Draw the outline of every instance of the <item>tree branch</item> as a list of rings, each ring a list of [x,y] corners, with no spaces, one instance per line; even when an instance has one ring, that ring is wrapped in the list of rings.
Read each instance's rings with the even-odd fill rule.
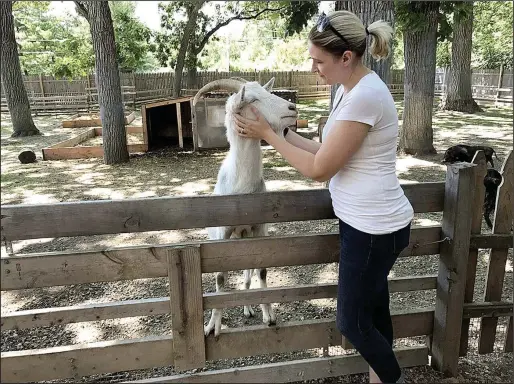
[[[85,4],[82,3],[84,2],[78,1],[74,1],[74,2],[76,6],[77,13],[82,16],[87,20],[89,21],[89,17],[87,8]]]
[[[266,8],[253,15],[243,16],[243,12],[238,13],[237,15],[230,18],[224,21],[217,25],[206,34],[198,46],[194,48],[194,54],[197,55],[201,52],[207,43],[210,38],[215,33],[221,28],[227,25],[231,22],[235,20],[246,20],[255,19],[261,15],[266,12],[276,11],[280,11],[285,9],[288,7],[284,6],[279,8]]]

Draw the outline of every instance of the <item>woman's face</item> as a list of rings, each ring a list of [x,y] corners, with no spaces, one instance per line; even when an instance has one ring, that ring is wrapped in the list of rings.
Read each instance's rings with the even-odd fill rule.
[[[311,71],[319,74],[319,75],[327,85],[340,84],[344,83],[350,73],[350,64],[353,55],[351,51],[346,51],[341,58],[334,56],[325,50],[315,45],[310,40],[308,43],[308,49],[312,62]]]

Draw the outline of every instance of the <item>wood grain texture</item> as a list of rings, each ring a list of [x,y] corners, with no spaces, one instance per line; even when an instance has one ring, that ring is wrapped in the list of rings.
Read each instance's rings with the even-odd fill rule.
[[[484,202],[485,192],[484,178],[487,172],[487,165],[485,155],[483,151],[477,151],[473,159],[472,163],[477,165],[473,171],[473,186],[471,190],[474,194],[472,199],[477,202]],[[478,248],[471,248],[471,243],[468,258],[467,274],[465,286],[464,302],[469,303],[473,301],[473,296],[475,285],[476,270],[477,266]],[[471,234],[480,234],[482,225],[483,204],[475,204],[473,207],[471,227]],[[463,318],[460,344],[460,356],[465,356],[467,353],[469,337],[469,331],[470,319]]]
[[[72,159],[95,158],[102,158],[104,153],[103,146],[84,146],[80,147],[69,147],[47,148],[43,148],[43,154],[44,160],[61,160]],[[129,153],[138,153],[147,151],[147,144],[127,144],[127,149]]]
[[[467,163],[459,163],[447,166],[446,183],[442,229],[443,237],[449,237],[449,241],[442,243],[439,262],[437,283],[435,316],[433,329],[432,354],[434,366],[440,371],[451,376],[456,376],[459,353],[462,321],[462,311],[464,300],[470,244],[473,199],[470,191],[473,185],[474,169],[475,165]]]
[[[200,258],[200,246],[191,246],[175,252],[168,251],[168,259],[171,315],[172,321],[173,343],[173,350],[175,369],[179,371],[204,367],[206,356],[205,339],[203,329],[203,309],[202,276]]]
[[[325,189],[310,189],[295,191],[274,191],[261,193],[221,196],[166,197],[97,201],[75,202],[31,205],[5,205],[1,207],[2,236],[8,240],[18,240],[36,238],[77,236],[178,229],[199,228],[227,225],[254,224],[293,221],[330,219],[334,217],[329,191]],[[441,211],[443,207],[444,183],[403,184],[403,189],[417,212]],[[48,223],[59,223],[59,225],[48,225]]]
[[[11,352],[2,352],[2,363],[1,382],[23,382],[81,377],[87,375],[174,365],[172,350],[173,336],[164,335],[139,339],[107,341],[69,346]],[[284,323],[271,327],[260,325],[234,329],[222,329],[218,341],[211,337],[206,338],[206,356],[208,360],[214,360],[292,351],[340,344],[340,337],[335,325],[335,319],[323,319]],[[421,309],[412,314],[403,312],[392,313],[393,325],[395,332],[395,338],[430,334],[433,321],[433,309]]]
[[[38,254],[19,254],[1,258],[1,275],[0,284],[1,290],[9,290],[95,282],[128,280],[140,278],[167,277],[167,249],[179,249],[184,246],[199,245],[201,249],[201,265],[203,273],[256,268],[302,265],[337,262],[339,258],[339,236],[336,232],[327,234],[314,234],[208,241],[150,247],[144,246],[114,248],[87,252],[54,252]],[[401,255],[403,257],[439,253],[441,226],[412,228],[410,243]]]
[[[170,297],[159,297],[147,299],[131,300],[93,304],[84,304],[62,307],[57,307],[18,311],[5,314],[1,317],[1,330],[14,329],[23,329],[72,323],[139,316],[157,315],[170,313]],[[337,284],[312,284],[300,286],[250,289],[252,290],[237,290],[203,294],[203,309],[223,308],[264,303],[270,303],[287,302],[325,298],[335,298],[337,294]],[[436,276],[421,276],[419,277],[410,277],[394,278],[389,280],[389,286],[390,292],[401,292],[417,290],[436,289]]]
[[[511,316],[513,313],[513,305],[512,301],[507,302],[496,301],[498,302],[491,302],[465,303],[463,307],[463,318],[483,318],[503,316]]]
[[[178,375],[133,381],[128,383],[275,383],[294,382],[319,379],[361,373],[367,373],[369,368],[366,362],[359,354],[354,355],[314,358],[275,363],[264,364],[255,366],[236,368],[232,368],[200,373]],[[402,368],[424,365],[428,364],[428,349],[424,347],[408,347],[394,349],[397,360]]]
[[[178,133],[179,147],[182,148],[183,148],[184,144],[183,143],[183,137],[181,109],[181,104],[179,103],[177,104],[176,105],[177,125]]]
[[[502,166],[501,173],[503,177],[502,183],[498,189],[492,232],[494,234],[507,234],[512,237],[511,231],[513,219],[513,215],[514,197],[513,193],[514,181],[514,160],[512,149],[509,153]],[[484,301],[501,301],[508,253],[508,248],[493,248],[490,252],[487,271],[486,285],[484,295]],[[478,350],[480,354],[493,352],[496,333],[497,323],[498,319],[494,317],[481,319],[479,342]]]

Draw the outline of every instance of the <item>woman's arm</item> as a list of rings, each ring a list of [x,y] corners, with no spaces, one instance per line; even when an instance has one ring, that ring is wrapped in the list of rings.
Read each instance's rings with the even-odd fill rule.
[[[313,154],[316,154],[320,147],[321,147],[321,143],[315,141],[310,139],[305,138],[290,129],[289,130],[285,137],[286,141],[296,147],[300,148]]]
[[[315,154],[294,146],[281,138],[271,129],[266,132],[263,138],[272,146],[295,168],[305,176],[317,181],[326,181],[333,177],[339,170],[343,168],[350,159],[358,150],[361,146],[368,132],[370,126],[364,123],[349,121],[336,121],[323,143]]]
[[[243,130],[238,132],[239,136],[251,138],[264,139],[272,146],[295,168],[305,176],[317,181],[327,181],[343,168],[350,159],[358,150],[362,144],[368,132],[370,125],[359,122],[345,120],[335,122],[323,143],[315,154],[293,145],[275,133],[262,115],[252,106],[251,108],[257,119],[253,120],[245,118],[239,115],[234,115],[237,125]]]

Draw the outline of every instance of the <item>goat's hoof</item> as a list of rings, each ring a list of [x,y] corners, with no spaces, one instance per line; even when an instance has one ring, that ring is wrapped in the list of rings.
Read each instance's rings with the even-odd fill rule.
[[[255,312],[251,306],[244,306],[244,316],[247,318],[253,317],[255,316]]]

